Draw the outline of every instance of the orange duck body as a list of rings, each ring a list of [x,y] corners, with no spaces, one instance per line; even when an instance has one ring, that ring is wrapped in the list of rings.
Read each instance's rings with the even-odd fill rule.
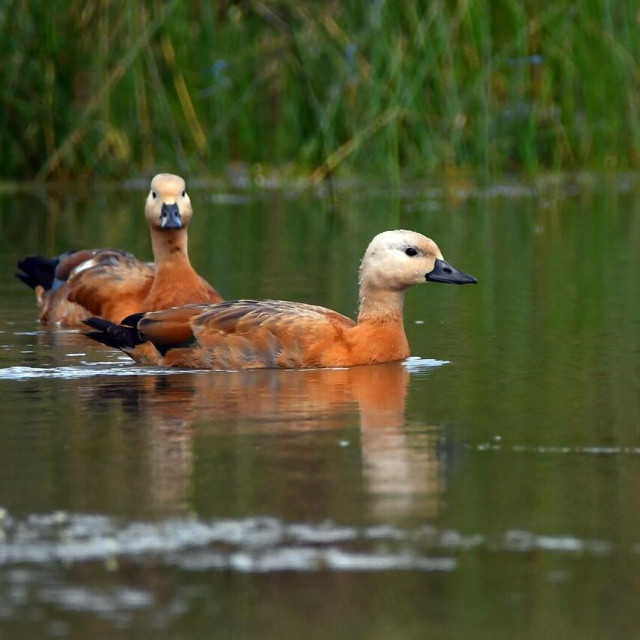
[[[141,364],[204,369],[222,369],[340,367],[402,360],[409,356],[409,347],[403,325],[403,306],[405,290],[415,284],[431,281],[455,284],[476,283],[475,278],[457,270],[445,261],[435,242],[416,232],[397,230],[382,233],[374,238],[367,249],[360,268],[360,308],[357,322],[329,309],[302,303],[268,300],[240,300],[211,305],[190,305],[157,312],[131,315],[118,325],[98,319],[90,319],[84,322],[96,330],[86,335],[102,343],[119,348]]]
[[[150,228],[155,263],[142,262],[127,252],[114,249],[100,249],[71,252],[51,260],[37,256],[30,256],[17,263],[21,272],[16,275],[35,290],[40,310],[40,320],[43,324],[77,328],[88,317],[97,316],[116,323],[132,313],[157,310],[193,303],[215,303],[223,300],[215,289],[195,272],[189,261],[187,229],[193,215],[191,204],[182,178],[169,174],[158,174],[152,181],[145,208],[145,215]]]

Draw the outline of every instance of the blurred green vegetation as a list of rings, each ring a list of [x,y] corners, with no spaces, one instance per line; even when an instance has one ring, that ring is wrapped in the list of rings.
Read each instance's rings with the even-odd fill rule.
[[[128,2],[61,0],[4,0],[0,5],[0,178],[6,180],[42,180],[89,177],[116,178],[161,168],[203,175],[223,174],[238,167],[254,179],[268,174],[320,181],[330,173],[420,177],[461,170],[490,175],[513,171],[620,169],[638,166],[640,155],[640,12],[636,0],[527,0],[431,0],[427,1],[355,0],[351,2],[155,0]]]

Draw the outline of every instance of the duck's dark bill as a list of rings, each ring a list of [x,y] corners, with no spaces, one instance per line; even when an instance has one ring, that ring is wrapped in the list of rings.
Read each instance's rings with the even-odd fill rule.
[[[164,229],[181,229],[183,225],[181,215],[177,204],[163,204],[161,210],[161,227]]]
[[[457,269],[444,260],[436,259],[434,269],[426,275],[426,281],[454,284],[476,284],[478,279]]]

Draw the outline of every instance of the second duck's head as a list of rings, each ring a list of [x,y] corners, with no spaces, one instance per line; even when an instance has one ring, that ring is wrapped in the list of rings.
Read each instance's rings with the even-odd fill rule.
[[[152,229],[163,230],[177,230],[186,228],[191,220],[193,213],[191,203],[186,190],[185,181],[177,175],[161,173],[155,176],[152,180],[149,194],[146,201],[145,212],[148,224]]]

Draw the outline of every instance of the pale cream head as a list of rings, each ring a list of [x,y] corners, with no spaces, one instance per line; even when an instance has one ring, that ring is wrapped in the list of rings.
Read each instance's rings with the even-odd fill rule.
[[[426,275],[434,269],[436,259],[443,259],[442,253],[434,241],[419,233],[407,230],[394,230],[383,232],[375,236],[368,246],[360,266],[360,286],[368,289],[389,290],[394,291],[403,290],[413,285],[426,282]]]
[[[177,175],[161,173],[155,176],[152,180],[149,194],[146,201],[145,214],[150,227],[159,230],[176,230],[186,228],[191,220],[193,213],[191,203],[186,190],[185,181]]]

